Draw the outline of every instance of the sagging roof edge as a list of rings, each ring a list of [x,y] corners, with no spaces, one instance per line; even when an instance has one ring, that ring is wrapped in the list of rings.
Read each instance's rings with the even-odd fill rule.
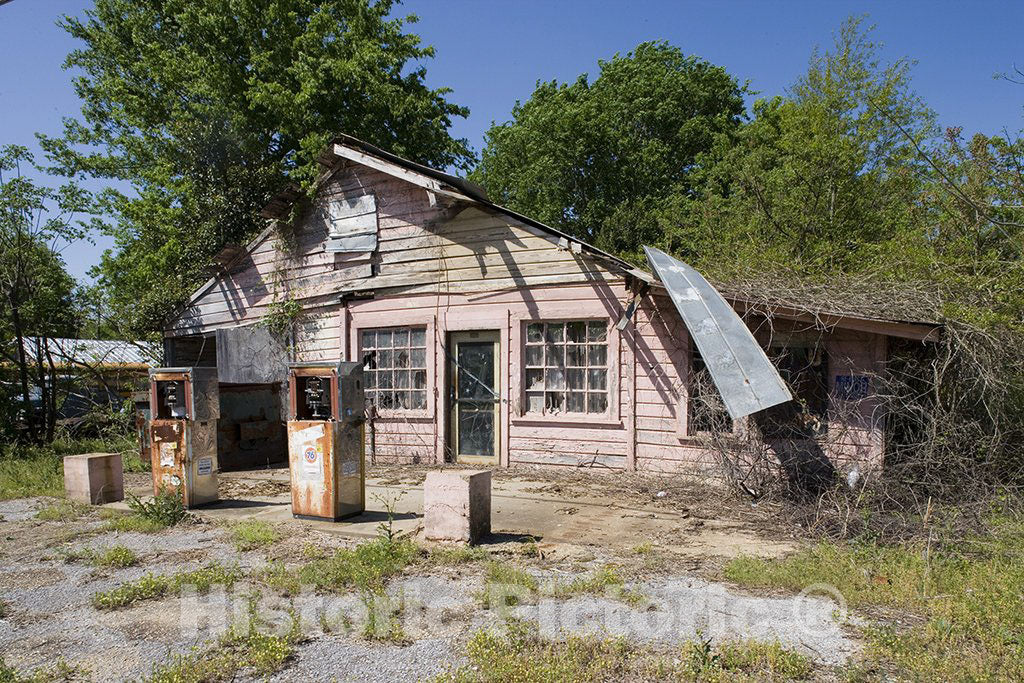
[[[653,275],[618,257],[567,233],[491,201],[482,187],[470,181],[404,158],[347,134],[336,134],[317,159],[326,170],[317,181],[316,186],[329,179],[334,173],[338,163],[344,158],[334,153],[336,144],[350,148],[448,186],[463,201],[479,205],[548,234],[568,245],[577,244],[591,255],[620,269],[623,273],[650,285],[664,289],[664,285]],[[851,314],[823,313],[819,314],[782,307],[774,307],[771,315],[782,318],[814,322],[923,341],[935,341],[942,324],[870,318]],[[280,219],[302,195],[296,186],[291,185],[270,200],[260,214],[269,219]],[[215,284],[220,274],[215,274],[189,296],[186,304],[169,317],[168,321],[176,319],[199,297]],[[250,254],[268,235],[273,228],[272,222],[246,245],[239,257]],[[746,310],[754,310],[760,304],[734,295],[722,294],[727,301]]]
[[[791,400],[792,395],[779,373],[733,306],[695,269],[655,248],[644,247],[649,263],[667,289],[673,303],[689,332],[690,338],[695,343],[731,417],[735,420]]]

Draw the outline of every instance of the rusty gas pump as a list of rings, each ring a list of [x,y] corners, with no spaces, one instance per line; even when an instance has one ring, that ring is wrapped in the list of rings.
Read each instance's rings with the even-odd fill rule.
[[[170,490],[181,491],[183,504],[189,508],[218,501],[217,421],[219,414],[219,387],[216,369],[202,367],[152,368],[149,373],[150,385],[150,455],[154,493]]]
[[[362,364],[353,362],[292,363],[289,373],[289,418],[287,426],[293,516],[303,518],[326,519],[335,521],[362,513],[365,507],[365,460],[363,430],[364,398]]]

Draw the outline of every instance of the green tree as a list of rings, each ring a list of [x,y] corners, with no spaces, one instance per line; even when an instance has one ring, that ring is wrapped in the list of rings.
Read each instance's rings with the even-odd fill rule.
[[[919,228],[926,212],[919,198],[928,171],[915,146],[934,138],[934,115],[914,93],[910,83],[910,61],[881,64],[878,47],[858,18],[843,24],[833,47],[812,57],[807,73],[798,80],[788,96],[755,102],[753,120],[732,137],[719,139],[711,153],[700,158],[698,192],[676,193],[664,203],[658,217],[667,248],[713,272],[727,271],[736,262],[762,267],[783,264],[805,273],[854,272],[877,267],[899,241]]]
[[[25,174],[31,169],[38,170],[29,151],[21,146],[0,147],[0,298],[4,304],[0,308],[0,363],[4,368],[0,402],[7,413],[0,429],[9,430],[18,422],[24,424],[29,438],[37,442],[53,440],[60,388],[49,339],[75,335],[77,319],[74,295],[75,281],[66,271],[55,246],[82,237],[85,227],[74,217],[91,209],[90,196],[71,183],[56,189],[42,187]],[[39,406],[33,404],[33,390],[39,390]]]
[[[115,250],[106,254],[99,269],[100,283],[110,289],[111,304],[138,330],[152,329],[201,282],[210,259],[226,244],[243,242],[259,231],[259,209],[290,181],[308,188],[320,170],[316,158],[331,135],[343,131],[422,163],[467,168],[472,158],[466,143],[448,135],[452,117],[467,115],[467,110],[448,101],[448,88],[428,89],[422,62],[434,54],[404,27],[416,17],[390,18],[393,0],[98,0],[84,18],[66,17],[61,25],[84,45],[70,54],[64,66],[81,71],[74,84],[82,103],[82,118],[66,120],[63,138],[41,140],[62,172],[125,181],[132,190],[106,192],[106,209],[114,218]]]
[[[600,74],[591,82],[585,74],[570,84],[540,82],[529,100],[514,107],[511,121],[490,127],[480,163],[472,175],[497,202],[577,236],[626,255],[638,253],[641,243],[657,241],[658,234],[652,232],[651,207],[671,192],[692,192],[697,157],[708,151],[719,136],[734,134],[744,114],[743,89],[725,70],[664,43],[643,43],[630,53],[599,62]]]

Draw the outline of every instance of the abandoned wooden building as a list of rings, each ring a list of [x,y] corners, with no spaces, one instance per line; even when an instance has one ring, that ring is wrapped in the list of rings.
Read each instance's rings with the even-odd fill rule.
[[[716,464],[707,436],[742,429],[706,395],[715,390],[699,382],[704,364],[680,315],[659,279],[627,262],[491,202],[482,189],[466,181],[398,157],[347,136],[337,137],[322,156],[324,172],[313,200],[300,200],[297,191],[280,195],[263,211],[269,225],[250,245],[223,251],[216,271],[165,328],[165,365],[218,365],[221,385],[220,458],[225,469],[286,461],[281,394],[289,360],[364,360],[367,392],[367,455],[377,462],[416,463],[464,462],[500,466],[530,464],[634,470],[707,471]],[[938,330],[932,325],[851,315],[812,315],[793,306],[776,307],[767,320],[738,297],[729,300],[779,367],[801,405],[801,421],[779,437],[814,439],[839,467],[875,468],[882,462],[886,439],[884,418],[873,396],[873,378],[882,372],[892,340],[929,340]],[[285,342],[274,342],[274,330],[287,330]]]

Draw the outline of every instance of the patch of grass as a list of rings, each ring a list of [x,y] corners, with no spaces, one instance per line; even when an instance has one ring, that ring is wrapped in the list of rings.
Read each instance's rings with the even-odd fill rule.
[[[277,592],[286,596],[297,595],[301,592],[301,581],[297,571],[290,570],[281,562],[272,562],[254,573],[253,578]]]
[[[102,530],[110,532],[126,532],[153,533],[161,531],[168,527],[158,521],[147,519],[138,515],[111,508],[100,508],[100,519],[106,520]]]
[[[273,526],[265,522],[257,520],[251,520],[235,524],[230,528],[236,548],[242,552],[249,551],[271,545],[280,539],[280,534]]]
[[[125,471],[149,471],[149,464],[140,459],[134,431],[124,434],[112,435],[107,438],[75,438],[66,434],[59,434],[52,443],[44,445],[12,443],[0,444],[0,500],[28,497],[45,496],[61,497],[64,493],[63,472],[63,456],[68,455],[96,452],[121,452]]]
[[[959,538],[955,543],[888,546],[865,543],[838,544],[822,543],[782,560],[772,561],[740,557],[725,566],[725,577],[743,585],[799,590],[819,582],[836,587],[850,606],[885,606],[922,615],[921,623],[904,628],[879,623],[865,628],[868,646],[866,666],[885,671],[895,668],[910,679],[1024,680],[1024,522],[1000,520],[987,537]]]
[[[296,645],[302,641],[301,625],[297,616],[293,614],[289,631],[283,635],[261,632],[262,623],[256,613],[256,598],[250,600],[248,625],[244,626],[233,626],[210,646],[193,648],[191,652],[173,657],[167,663],[155,665],[150,676],[143,679],[144,683],[211,683],[236,680],[243,671],[251,678],[267,678],[282,670],[294,656]]]
[[[38,520],[67,522],[76,520],[86,514],[89,510],[88,506],[77,502],[66,500],[60,500],[39,510],[35,516]]]
[[[371,541],[365,542],[352,549],[343,549],[331,556],[321,559],[314,559],[299,569],[298,576],[301,584],[310,584],[321,590],[339,592],[353,587],[366,591],[382,593],[388,578],[400,572],[417,558],[420,549],[409,539],[397,539],[391,540],[386,537],[379,537]]]
[[[645,603],[646,599],[641,592],[626,588],[623,580],[613,566],[606,565],[599,568],[588,576],[576,578],[569,582],[555,582],[545,587],[545,591],[553,597],[563,599],[584,594],[606,596],[623,602],[630,605],[635,606]]]
[[[545,640],[539,636],[535,625],[511,619],[505,633],[489,630],[478,631],[469,640],[466,653],[469,663],[438,678],[439,681],[527,681],[539,683],[585,682],[619,680],[713,681],[783,681],[808,679],[813,673],[812,664],[806,657],[783,648],[776,643],[743,642],[722,644],[716,647],[706,640],[687,641],[678,653],[663,654],[619,638],[571,637],[563,642]]]
[[[366,620],[363,626],[362,634],[365,639],[381,642],[388,642],[396,644],[406,644],[410,642],[403,630],[399,618],[405,609],[404,597],[394,599],[382,594],[366,593],[363,601],[366,608]]]
[[[77,680],[85,678],[87,673],[83,667],[69,665],[62,657],[51,667],[40,667],[25,675],[20,675],[14,668],[7,665],[0,655],[0,683],[51,683],[59,681],[66,681]]]
[[[435,546],[429,550],[429,563],[444,566],[454,566],[468,564],[487,560],[490,556],[489,552],[482,548],[468,545],[459,545],[455,546]]]
[[[105,551],[95,556],[94,563],[98,566],[117,568],[125,568],[138,564],[139,559],[136,553],[130,549],[123,546],[116,545],[109,548]]]
[[[505,562],[489,561],[485,569],[485,585],[483,593],[479,596],[485,608],[512,606],[531,600],[535,597],[539,585],[536,577],[526,571]]]
[[[108,610],[121,609],[140,601],[158,599],[177,591],[186,585],[192,585],[201,593],[208,592],[213,585],[223,585],[229,588],[244,576],[237,566],[227,567],[216,562],[196,570],[182,572],[172,575],[156,575],[148,573],[138,580],[126,583],[109,591],[95,593],[92,597],[92,603],[97,609]]]

